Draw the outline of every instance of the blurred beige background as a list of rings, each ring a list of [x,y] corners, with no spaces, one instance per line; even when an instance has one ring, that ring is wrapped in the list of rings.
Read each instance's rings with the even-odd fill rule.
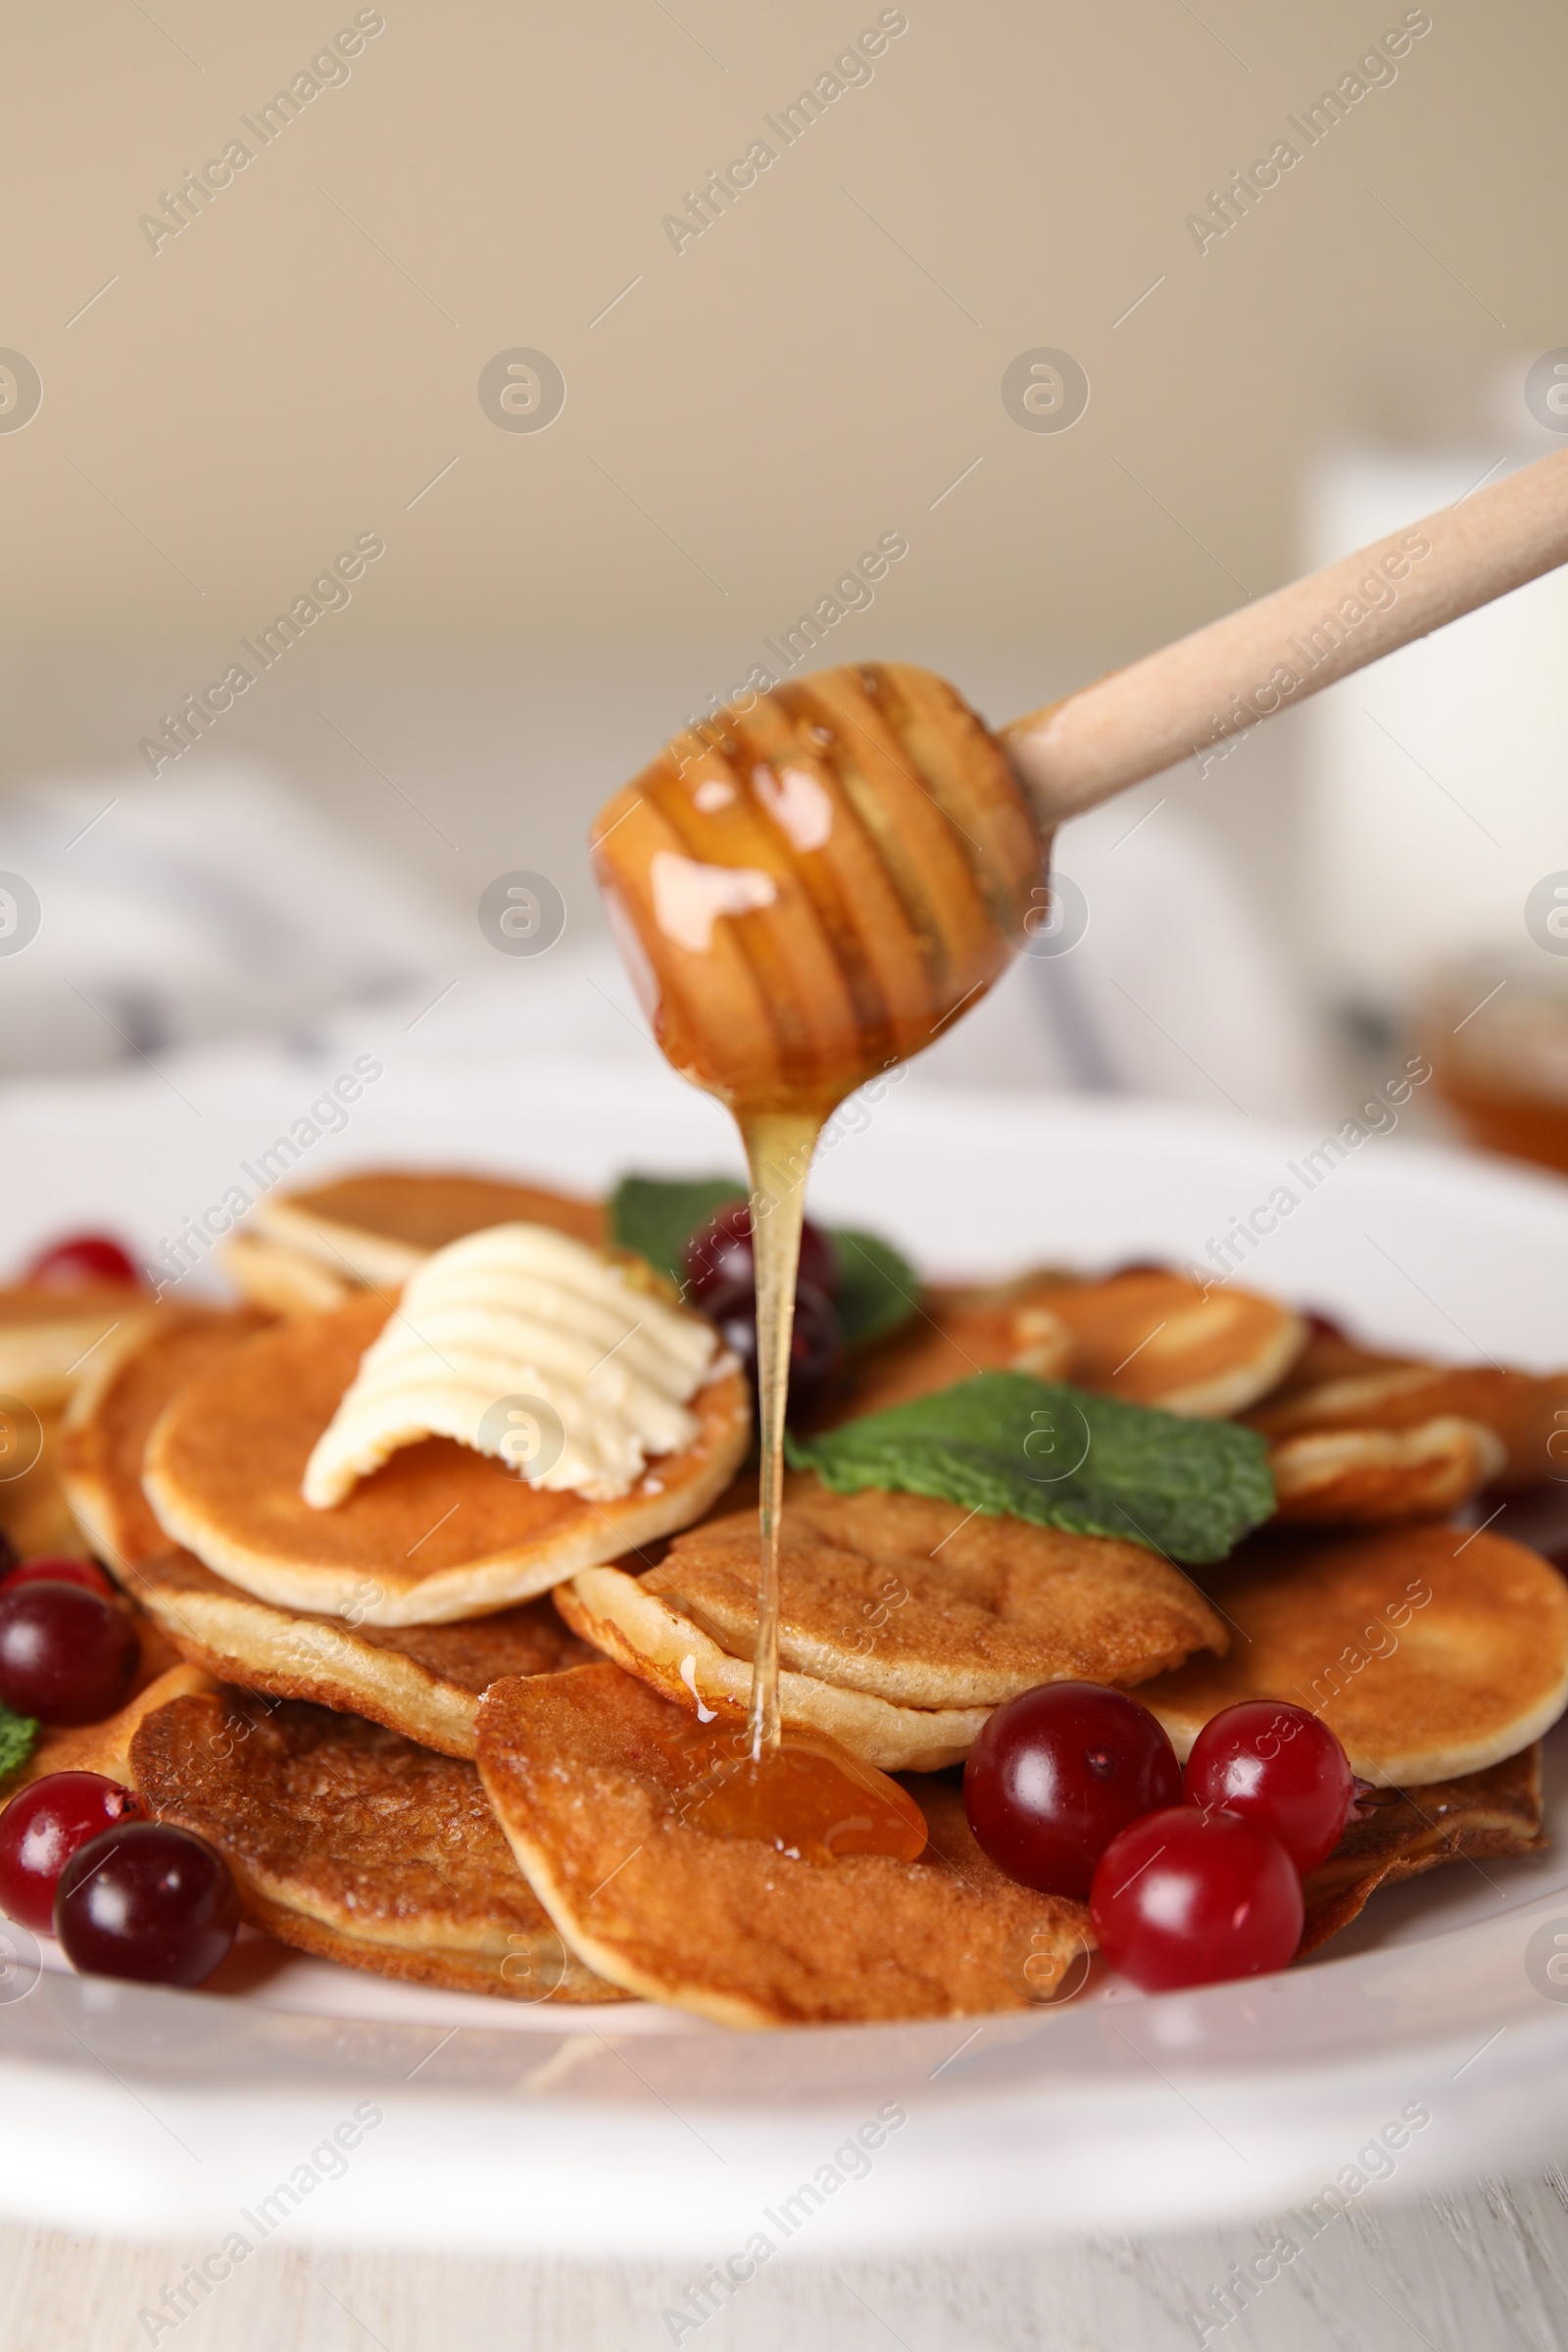
[[[1116,10],[914,0],[901,12],[832,0],[762,12],[707,0],[595,0],[568,10],[445,5],[89,0],[75,10],[12,13],[0,172],[13,223],[0,338],[37,368],[43,403],[24,429],[0,433],[2,780],[144,767],[136,747],[365,532],[386,552],[167,776],[252,753],[304,785],[466,912],[498,867],[542,867],[592,926],[581,835],[596,804],[691,710],[725,690],[885,532],[908,541],[869,606],[835,626],[818,660],[900,655],[944,669],[998,720],[1270,587],[1300,564],[1302,476],[1335,436],[1450,431],[1507,454],[1510,423],[1479,391],[1490,370],[1512,402],[1529,358],[1564,340],[1565,15],[1551,0],[1319,1],[1308,11],[1239,0],[1133,0]],[[1207,779],[1178,770],[1182,805],[1241,864],[1263,911],[1298,937],[1304,913],[1287,884],[1298,821],[1294,716],[1261,733]],[[1089,410],[1069,432],[1022,431],[1000,397],[1007,363],[1040,345],[1072,353],[1091,381]],[[479,404],[480,370],[516,347],[545,352],[564,376],[565,407],[546,431],[503,431]],[[759,136],[782,152],[729,211],[677,253],[662,219]],[[1250,216],[1200,252],[1187,218],[1283,137],[1305,152]],[[899,20],[871,68],[789,146],[765,126],[861,32]],[[1316,145],[1291,127],[1385,32],[1429,27]],[[237,136],[254,156],[174,236],[140,225]],[[264,146],[258,113],[302,76],[323,84]],[[310,72],[341,28],[353,58]]]

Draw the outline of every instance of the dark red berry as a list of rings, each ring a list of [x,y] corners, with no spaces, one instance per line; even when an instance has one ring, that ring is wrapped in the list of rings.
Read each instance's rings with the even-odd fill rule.
[[[755,1286],[755,1264],[750,1204],[741,1199],[725,1207],[688,1239],[682,1253],[691,1296],[708,1313],[710,1297],[735,1286]],[[841,1275],[833,1246],[823,1231],[808,1220],[803,1223],[798,1280],[832,1298],[838,1290]]]
[[[793,1416],[809,1411],[827,1390],[842,1365],[844,1350],[843,1331],[831,1302],[819,1292],[803,1282],[797,1288],[791,1344],[788,1411]],[[758,1345],[755,1294],[749,1283],[733,1285],[705,1298],[702,1309],[716,1325],[724,1342],[741,1360],[756,1388]]]
[[[983,1850],[1009,1876],[1040,1890],[1078,1897],[1087,1895],[1097,1863],[1113,1837],[1137,1817],[1179,1800],[1182,1774],[1167,1734],[1148,1708],[1125,1692],[1086,1683],[1060,1682],[1040,1686],[1005,1702],[989,1717],[971,1750],[964,1771],[964,1801],[970,1826]]]
[[[0,1575],[0,1593],[19,1589],[24,1585],[43,1582],[71,1584],[111,1598],[117,1593],[111,1578],[94,1562],[83,1558],[51,1555],[29,1559]]]
[[[110,1778],[86,1771],[69,1771],[44,1776],[20,1791],[0,1814],[0,1907],[13,1919],[39,1933],[52,1933],[55,1894],[62,1870],[81,1846],[122,1821],[143,1818],[143,1808],[134,1793]]]
[[[0,1700],[20,1714],[66,1727],[97,1721],[115,1712],[125,1701],[140,1654],[135,1626],[122,1608],[74,1583],[29,1583],[0,1594]]]
[[[1094,1875],[1090,1898],[1091,1921],[1101,1948],[1111,1966],[1147,1991],[1161,1991],[1282,1969],[1296,1953],[1304,1918],[1300,1880],[1285,1848],[1271,1835],[1224,1811],[1206,1815],[1182,1805],[1147,1815],[1126,1829],[1105,1848]]]
[[[1277,1837],[1302,1875],[1324,1860],[1340,1840],[1354,1801],[1355,1785],[1346,1753],[1334,1732],[1309,1710],[1285,1702],[1252,1699],[1230,1706],[1206,1723],[1195,1741],[1184,1775],[1185,1801],[1204,1812],[1222,1809]]]
[[[104,1285],[141,1286],[142,1276],[123,1246],[107,1235],[87,1234],[68,1237],[39,1252],[26,1267],[23,1279],[29,1284],[66,1293]]]
[[[54,1908],[55,1933],[74,1966],[82,1973],[189,1987],[202,1984],[227,1955],[238,1926],[238,1904],[232,1878],[224,1859],[203,1839],[172,1825],[142,1820],[112,1829],[78,1849],[60,1877]]]

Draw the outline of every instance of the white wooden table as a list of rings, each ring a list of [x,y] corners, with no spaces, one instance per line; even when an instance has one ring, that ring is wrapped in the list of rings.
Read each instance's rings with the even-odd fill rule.
[[[0,2228],[0,2343],[7,2352],[130,2352],[151,2343],[198,2352],[652,2352],[676,2340],[664,2312],[690,2283],[689,2273],[651,2264],[586,2266],[412,2254],[265,2250],[175,2328],[141,2320],[184,2271],[187,2249],[80,2240],[28,2229]],[[770,2266],[732,2306],[678,2338],[707,2352],[1163,2352],[1200,2342],[1192,2314],[1273,2235],[1266,2224],[1153,2240],[1105,2235],[1068,2244],[815,2266],[804,2260]],[[1557,2165],[1528,2177],[1402,2205],[1360,2206],[1338,2218],[1228,2326],[1214,2325],[1207,2345],[1243,2352],[1554,2352],[1568,2342],[1568,2179]]]

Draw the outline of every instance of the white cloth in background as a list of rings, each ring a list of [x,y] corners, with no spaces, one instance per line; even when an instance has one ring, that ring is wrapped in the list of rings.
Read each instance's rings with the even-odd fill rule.
[[[473,951],[473,933],[362,837],[352,835],[270,773],[245,765],[210,764],[188,779],[121,773],[20,787],[0,800],[0,869],[24,876],[41,905],[38,934],[19,953],[0,956],[0,1075],[79,1073],[163,1050],[242,1033],[279,1035],[329,1006],[398,993]]]

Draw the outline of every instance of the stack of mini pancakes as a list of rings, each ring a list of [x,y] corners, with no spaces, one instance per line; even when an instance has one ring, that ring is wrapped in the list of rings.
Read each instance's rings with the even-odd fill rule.
[[[785,1724],[828,1733],[863,1763],[906,1775],[931,1832],[918,1862],[854,1855],[826,1865],[702,1827],[707,1723],[740,1720],[755,1635],[756,1494],[747,1487],[749,1409],[741,1375],[720,1365],[694,1400],[698,1437],[616,1502],[528,1489],[500,1464],[442,1438],[405,1447],[329,1511],[303,1503],[303,1466],[411,1273],[437,1248],[498,1222],[543,1223],[602,1245],[598,1204],[475,1177],[375,1173],[269,1203],[229,1250],[244,1305],[122,1308],[74,1373],[57,1450],[60,1487],[86,1539],[145,1615],[144,1677],[123,1715],[84,1733],[44,1735],[28,1772],[87,1761],[137,1786],[152,1810],[208,1838],[231,1864],[246,1917],[289,1944],[391,1977],[529,2000],[605,2001],[644,1994],[740,2025],[986,2013],[1054,1997],[1093,1943],[1084,1906],[1022,1888],[995,1870],[968,1835],[956,1769],[992,1708],[1037,1683],[1067,1676],[1137,1690],[1184,1754],[1204,1720],[1241,1696],[1277,1696],[1320,1710],[1375,1793],[1308,1887],[1307,1950],[1356,1914],[1374,1886],[1451,1859],[1530,1852],[1541,1840],[1540,1736],[1568,1702],[1568,1590],[1535,1551],[1455,1518],[1485,1486],[1504,1495],[1549,1475],[1568,1381],[1375,1356],[1252,1293],[1201,1290],[1159,1268],[1087,1282],[1048,1271],[989,1291],[929,1291],[912,1324],[860,1358],[835,1415],[861,1414],[996,1366],[1016,1366],[1179,1413],[1244,1417],[1269,1439],[1281,1509],[1228,1563],[1196,1579],[1145,1545],[1063,1533],[908,1494],[837,1494],[796,1476],[787,1495],[780,1647]]]

